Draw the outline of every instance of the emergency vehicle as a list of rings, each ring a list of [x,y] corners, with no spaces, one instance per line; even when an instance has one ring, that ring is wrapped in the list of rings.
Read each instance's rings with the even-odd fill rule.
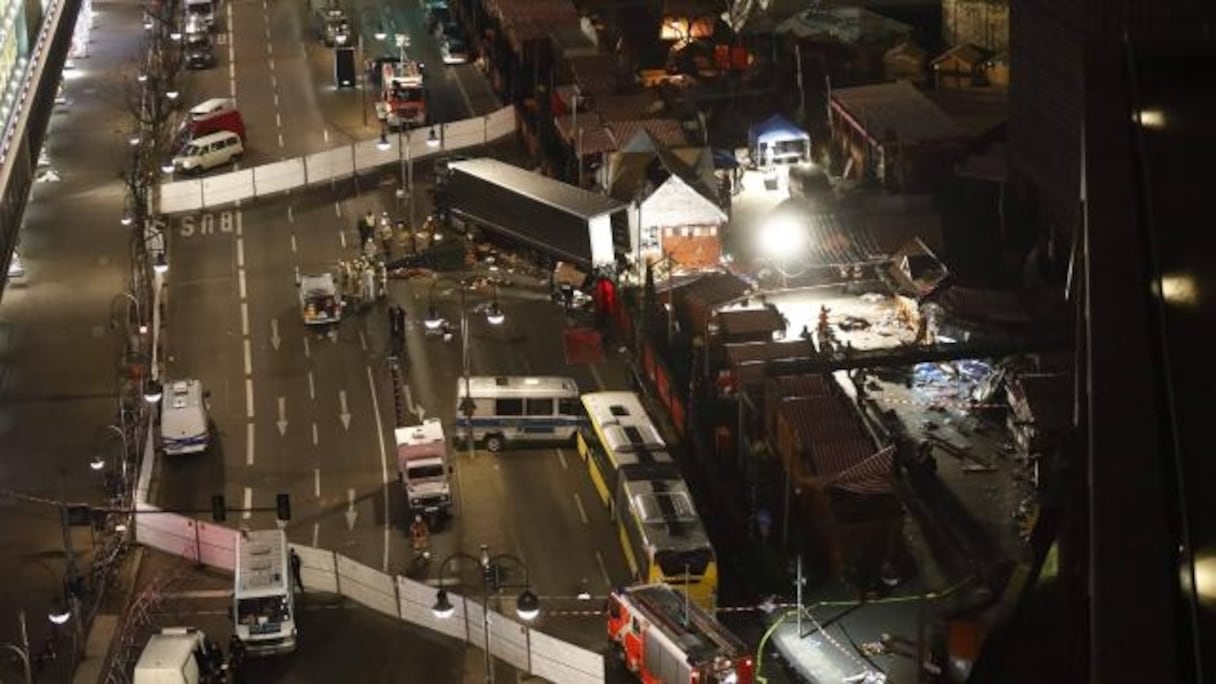
[[[627,667],[645,684],[752,684],[754,680],[753,661],[745,645],[714,618],[685,595],[667,584],[645,584],[614,590],[608,598],[608,635],[623,657]]]
[[[376,104],[377,117],[390,128],[424,126],[427,122],[427,112],[424,79],[421,66],[417,61],[407,60],[397,63],[387,62],[382,64],[381,81],[381,99]]]

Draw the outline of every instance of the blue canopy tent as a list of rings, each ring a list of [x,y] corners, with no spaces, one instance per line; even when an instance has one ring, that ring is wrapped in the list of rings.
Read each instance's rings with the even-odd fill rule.
[[[749,153],[755,165],[759,167],[767,167],[777,164],[803,163],[811,161],[811,147],[809,134],[781,115],[776,114],[763,122],[753,125],[749,130]]]

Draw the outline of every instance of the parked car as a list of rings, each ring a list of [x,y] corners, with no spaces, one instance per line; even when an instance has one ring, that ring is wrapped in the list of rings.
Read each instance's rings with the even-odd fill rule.
[[[185,173],[198,173],[231,162],[239,157],[244,151],[240,136],[231,131],[221,131],[193,139],[173,160],[173,165],[177,171]]]
[[[453,20],[449,9],[444,5],[428,11],[426,15],[426,22],[427,30],[433,33],[439,32],[444,25],[452,22]]]
[[[445,36],[440,43],[440,51],[444,64],[463,64],[469,62],[469,56],[468,47],[464,39],[458,36]]]
[[[186,38],[184,52],[185,66],[189,69],[206,69],[214,66],[215,60],[212,42],[209,34],[189,34]]]
[[[320,20],[320,37],[323,43],[329,47],[349,45],[351,38],[350,24],[344,11],[337,7],[330,7],[321,13]]]

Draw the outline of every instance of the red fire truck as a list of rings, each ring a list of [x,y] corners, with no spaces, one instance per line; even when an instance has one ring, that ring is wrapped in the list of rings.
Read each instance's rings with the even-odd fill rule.
[[[608,598],[608,635],[623,655],[626,665],[645,684],[752,684],[754,677],[753,661],[744,644],[713,617],[680,592],[665,584],[649,584],[617,589]]]
[[[427,122],[427,106],[423,72],[419,63],[409,59],[400,63],[387,62],[382,65],[381,86],[381,99],[376,104],[377,117],[391,128],[424,126]]]

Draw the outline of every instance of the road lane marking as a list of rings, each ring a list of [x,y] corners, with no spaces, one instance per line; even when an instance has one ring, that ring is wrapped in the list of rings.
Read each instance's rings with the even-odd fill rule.
[[[247,337],[249,334],[249,327],[248,306],[247,302],[241,302],[242,335]]]
[[[466,106],[466,111],[468,111],[470,116],[474,117],[478,115],[474,110],[471,101],[460,77],[456,70],[449,71],[454,77],[459,91]]]
[[[281,131],[278,135],[278,139],[279,147],[282,148],[285,146],[284,141],[284,139],[282,134]]]
[[[323,137],[324,143],[328,145],[329,141],[329,136],[328,129],[327,127],[323,129]]]
[[[341,205],[340,202],[335,202],[334,205],[336,217],[340,220],[342,217]]]
[[[246,457],[247,466],[252,466],[254,462],[255,430],[255,424],[252,422],[247,422],[247,452]]]
[[[316,422],[312,422],[312,441],[314,446],[317,446],[319,442],[318,426]]]
[[[244,355],[244,368],[246,376],[250,376],[252,372],[251,344],[249,339],[245,338],[243,341]]]
[[[358,330],[358,336],[360,343],[361,349],[366,352],[368,348],[366,340],[363,330]]]
[[[251,508],[252,508],[252,487],[244,487],[244,511],[242,515],[243,519],[249,519],[252,514]]]
[[[270,337],[270,341],[275,351],[279,349],[281,342],[281,338],[279,334],[277,318],[272,318],[270,322],[271,332]]]
[[[390,511],[388,461],[383,429],[374,380],[371,367],[366,365],[366,374],[368,380],[376,426],[376,432],[380,449],[382,474],[382,486],[384,498],[384,512]],[[389,556],[389,548],[391,524],[386,514],[384,529],[384,549],[382,566],[383,572],[388,572]]]
[[[281,118],[281,117],[280,113],[276,112],[275,116],[276,120],[276,126],[280,128],[282,127]]]
[[[293,206],[289,205],[287,209],[288,221],[294,224],[294,215]],[[293,237],[294,240],[294,234]]]
[[[348,408],[347,397],[345,390],[339,390],[339,397],[340,409],[339,418],[343,425],[344,429],[349,430],[351,415]]]
[[[269,67],[272,72],[275,70],[275,63],[273,59],[272,59],[268,61],[268,63]],[[274,77],[272,73],[272,82],[274,79]],[[275,87],[277,87],[277,83],[276,82]]]
[[[600,551],[596,550],[595,555],[604,583],[605,587],[611,589],[613,585],[610,578],[603,558]]]
[[[247,284],[244,270],[239,270],[238,273],[239,295],[240,299],[243,301],[247,299]]]
[[[304,354],[306,358],[310,358],[310,344],[307,335],[303,338],[304,344]]]
[[[320,498],[321,494],[321,475],[320,468],[314,468],[314,494],[316,498]]]
[[[559,461],[563,470],[567,470],[568,466],[567,462],[564,456],[564,451],[560,448],[555,448]]]
[[[276,91],[274,98],[274,104],[276,108],[278,108],[280,104],[279,100],[279,96]]]
[[[230,80],[235,90],[235,63],[230,61],[229,68],[230,76]]]
[[[247,418],[251,419],[254,418],[253,389],[253,383],[252,378],[246,378],[246,391],[247,413]]]
[[[338,232],[342,248],[345,249],[347,246],[344,231],[340,230]]]
[[[276,423],[282,437],[285,433],[288,422],[285,415],[286,409],[285,403],[286,399],[283,395],[277,398],[278,412],[278,419]]]
[[[245,266],[245,262],[243,244],[243,240],[239,239],[237,241],[237,264],[239,269],[243,269]]]
[[[292,254],[297,253],[298,249],[297,248],[297,242],[296,237],[293,233],[290,237]]]
[[[315,400],[315,383],[313,371],[309,370],[307,376],[308,380],[309,392],[310,399]]]
[[[301,276],[299,266],[295,265],[293,269],[295,281],[298,285],[301,281]]]
[[[238,208],[235,212],[235,234],[237,238],[243,238],[243,215],[239,208],[239,199],[237,204]]]
[[[605,384],[597,369],[596,364],[589,364],[590,371],[598,387],[599,391],[605,391]]]
[[[589,520],[587,514],[580,496],[576,491],[573,496],[576,506],[578,509],[580,519],[584,525],[589,525]]]

